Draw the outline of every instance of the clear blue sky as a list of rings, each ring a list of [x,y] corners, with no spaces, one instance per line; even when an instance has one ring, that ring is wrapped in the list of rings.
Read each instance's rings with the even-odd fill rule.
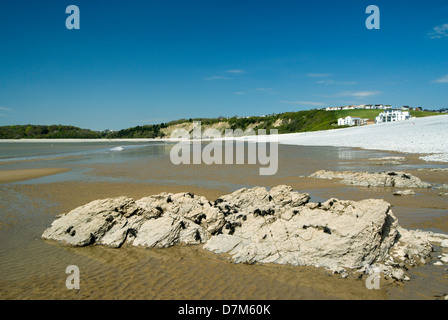
[[[165,122],[181,118],[258,115],[332,106],[363,103],[420,106],[430,109],[448,108],[448,2],[444,0],[383,1],[375,0],[308,1],[260,0],[161,0],[157,1],[135,0],[51,0],[0,0],[0,125],[23,124],[67,124],[96,130],[126,128],[138,125]],[[65,8],[72,3],[80,8],[80,30],[67,30]],[[380,30],[368,30],[365,26],[367,6],[372,4],[380,8]]]

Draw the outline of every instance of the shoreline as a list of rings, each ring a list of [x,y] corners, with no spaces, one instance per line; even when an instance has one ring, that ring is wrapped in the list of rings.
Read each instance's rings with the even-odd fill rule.
[[[360,148],[368,150],[389,151],[422,155],[424,160],[428,162],[448,162],[448,119],[448,115],[419,118],[400,122],[379,124],[370,126],[363,126],[320,131],[258,136],[249,136],[238,138],[231,138],[225,137],[216,140],[224,141],[229,139],[238,140],[242,139],[251,142],[268,142],[274,140],[280,144],[287,145],[318,146]],[[181,141],[180,139],[151,139],[40,139],[0,140],[0,143],[81,143],[88,142],[92,143],[141,142],[151,142],[174,143]],[[209,139],[202,139],[203,142],[212,141]],[[192,142],[197,140],[186,140]]]
[[[90,142],[171,142],[171,139],[167,139],[159,138],[161,139],[151,138],[143,138],[111,139],[80,139],[76,138],[70,139],[60,139],[54,138],[56,139],[0,139],[0,143],[58,143],[71,143],[71,142],[75,143]]]

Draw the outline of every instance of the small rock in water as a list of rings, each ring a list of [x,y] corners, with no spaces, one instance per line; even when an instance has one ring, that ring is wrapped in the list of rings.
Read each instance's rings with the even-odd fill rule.
[[[397,196],[404,196],[415,195],[415,192],[412,190],[398,190],[394,192],[394,195]]]
[[[398,161],[392,161],[388,160],[390,161],[380,161],[373,163],[376,165],[401,165],[402,163]]]
[[[448,239],[444,240],[441,242],[441,247],[448,248]]]
[[[370,161],[406,161],[406,158],[404,157],[396,157],[393,156],[389,157],[373,158],[367,159]]]

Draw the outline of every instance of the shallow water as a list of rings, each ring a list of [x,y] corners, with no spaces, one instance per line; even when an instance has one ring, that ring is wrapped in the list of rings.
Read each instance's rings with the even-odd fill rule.
[[[0,185],[0,299],[388,299],[431,299],[448,291],[447,268],[429,265],[410,271],[412,282],[399,285],[382,284],[381,290],[367,290],[363,280],[330,276],[322,269],[273,265],[236,265],[221,257],[205,251],[196,246],[153,250],[134,248],[111,249],[100,247],[78,248],[66,248],[40,238],[41,234],[51,223],[56,215],[95,199],[123,195],[137,198],[164,191],[176,192],[193,190],[210,199],[243,187],[261,186],[272,187],[279,184],[291,185],[296,190],[310,193],[313,201],[324,201],[331,197],[356,200],[371,198],[381,198],[391,203],[400,225],[447,233],[448,207],[446,198],[438,197],[438,190],[419,190],[416,197],[400,198],[392,196],[394,190],[389,188],[366,188],[341,185],[333,181],[320,181],[305,177],[320,169],[340,171],[345,170],[367,171],[404,170],[443,165],[428,164],[405,155],[409,160],[398,166],[378,166],[365,159],[398,155],[390,153],[347,148],[279,146],[279,170],[275,176],[259,176],[259,165],[173,165],[169,160],[170,145],[143,143],[121,143],[60,144],[55,148],[49,144],[33,144],[29,151],[22,143],[14,155],[14,145],[0,145],[0,155],[10,160],[0,164],[0,170],[52,167],[71,167],[71,171],[37,179]],[[78,265],[81,273],[81,290],[68,290],[65,286],[67,265]],[[439,175],[432,177],[439,184],[446,176]]]

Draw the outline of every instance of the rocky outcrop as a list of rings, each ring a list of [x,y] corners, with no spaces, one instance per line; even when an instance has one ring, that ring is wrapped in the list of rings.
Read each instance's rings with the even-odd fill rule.
[[[370,158],[367,160],[372,161],[398,161],[402,162],[407,160],[406,159],[405,157],[394,156],[390,156],[392,157],[386,157],[374,158]]]
[[[367,160],[372,161],[376,161],[372,163],[374,164],[377,165],[401,165],[403,161],[406,161],[406,158],[402,157],[383,157],[379,158],[371,158]]]
[[[326,179],[341,179],[341,183],[349,185],[372,187],[386,187],[409,188],[430,188],[431,184],[421,181],[418,177],[402,172],[395,172],[391,171],[387,172],[337,172],[321,170],[310,175],[311,178]]]
[[[448,172],[448,168],[421,168],[417,170],[419,171],[423,171],[440,172]]]
[[[411,231],[401,228],[388,203],[382,200],[373,199],[354,202],[335,199],[331,199],[323,203],[312,203],[308,194],[294,191],[289,186],[278,186],[270,190],[260,187],[239,190],[211,202],[205,198],[188,193],[171,194],[167,193],[151,196],[136,201],[125,197],[93,201],[58,217],[42,235],[44,239],[56,240],[62,244],[72,246],[103,245],[117,248],[126,245],[163,248],[180,244],[189,245],[204,244],[204,249],[217,253],[226,253],[237,263],[274,263],[307,266],[325,267],[335,272],[343,274],[349,269],[367,273],[373,265],[379,265],[384,275],[402,280],[404,273],[397,270],[406,266],[424,263],[432,249],[431,242],[440,242],[448,238],[448,236],[417,231]]]
[[[387,161],[380,161],[374,162],[371,164],[382,166],[392,166],[401,165],[402,163],[398,161],[389,160]]]

